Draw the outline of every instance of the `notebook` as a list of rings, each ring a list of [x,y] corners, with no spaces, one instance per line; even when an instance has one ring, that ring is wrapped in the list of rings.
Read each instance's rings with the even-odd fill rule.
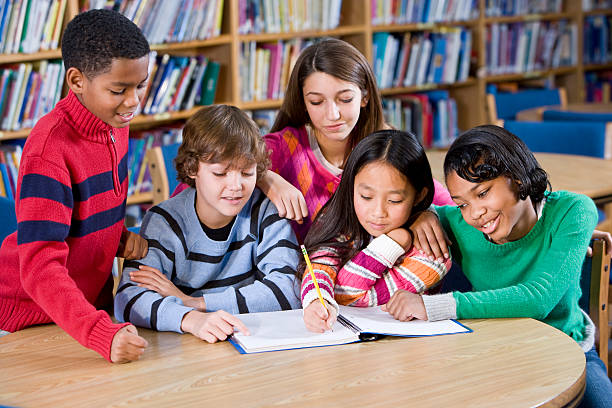
[[[469,328],[454,320],[447,320],[432,322],[416,320],[405,322],[398,321],[378,307],[363,308],[340,306],[340,314],[331,331],[323,333],[314,333],[307,330],[304,324],[302,309],[282,311],[243,314],[237,315],[250,331],[250,336],[237,332],[232,335],[229,340],[237,349],[240,353],[245,354],[303,348],[346,344],[361,341],[374,340],[384,335],[411,337],[432,336],[473,332]]]

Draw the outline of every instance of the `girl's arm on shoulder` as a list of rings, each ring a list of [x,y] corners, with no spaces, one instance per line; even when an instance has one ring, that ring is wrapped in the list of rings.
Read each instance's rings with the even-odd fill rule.
[[[431,207],[430,209],[424,211],[415,219],[410,228],[413,232],[414,236],[414,247],[425,253],[430,260],[436,259],[440,262],[450,259],[450,252],[448,247],[451,243],[444,230],[435,210]]]
[[[295,221],[301,224],[303,219],[308,216],[308,208],[303,195],[300,190],[287,181],[281,175],[269,170],[257,183],[257,185],[276,207],[278,211],[279,216]]]

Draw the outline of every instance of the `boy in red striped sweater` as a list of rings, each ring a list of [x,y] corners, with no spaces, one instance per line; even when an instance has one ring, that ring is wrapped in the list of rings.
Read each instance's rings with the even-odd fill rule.
[[[113,362],[125,362],[138,359],[147,344],[132,325],[113,323],[107,312],[99,309],[112,303],[112,263],[115,255],[138,260],[146,254],[147,244],[141,237],[126,230],[124,223],[127,183],[128,123],[134,116],[145,91],[148,75],[148,42],[136,25],[120,14],[109,10],[93,10],[76,16],[67,26],[62,41],[62,51],[69,93],[49,114],[40,119],[31,132],[25,145],[20,166],[16,199],[17,231],[5,239],[0,249],[0,330],[13,332],[35,324],[55,322],[80,343]]]

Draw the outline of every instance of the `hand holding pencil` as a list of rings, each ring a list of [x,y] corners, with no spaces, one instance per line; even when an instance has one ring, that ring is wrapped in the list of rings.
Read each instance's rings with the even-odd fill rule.
[[[304,321],[308,330],[320,333],[331,329],[337,317],[335,309],[328,304],[323,298],[305,247],[302,244],[301,248],[306,262],[308,272],[310,275],[318,295],[318,302],[317,299],[304,308]]]

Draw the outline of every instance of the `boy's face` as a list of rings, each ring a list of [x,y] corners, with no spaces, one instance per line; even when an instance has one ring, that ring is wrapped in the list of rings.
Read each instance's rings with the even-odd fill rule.
[[[256,181],[256,163],[241,163],[237,166],[230,166],[229,162],[212,163],[201,161],[196,175],[191,177],[195,182],[195,186],[197,193],[196,204],[198,217],[208,228],[220,228],[228,224],[242,209],[249,199],[255,187]]]
[[[90,79],[76,68],[70,68],[67,73],[68,84],[79,100],[88,110],[104,122],[113,127],[120,128],[127,126],[134,117],[146,90],[148,75],[148,67],[149,57],[145,56],[138,59],[117,58],[112,60],[111,70],[97,75]]]

